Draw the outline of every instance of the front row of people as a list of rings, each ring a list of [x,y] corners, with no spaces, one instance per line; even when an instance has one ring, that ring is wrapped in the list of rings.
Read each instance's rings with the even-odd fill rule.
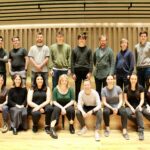
[[[58,137],[55,128],[58,123],[60,115],[66,115],[69,121],[69,130],[71,134],[75,134],[74,123],[75,116],[74,97],[74,93],[73,89],[69,85],[68,76],[64,74],[60,76],[58,84],[53,91],[53,101],[51,101],[51,95],[50,88],[47,86],[43,76],[40,73],[35,76],[33,87],[27,91],[27,89],[22,86],[22,79],[20,75],[15,75],[13,81],[13,85],[8,91],[4,85],[4,80],[2,76],[0,76],[0,111],[2,111],[3,121],[3,128],[1,129],[2,133],[6,133],[8,129],[8,114],[10,114],[10,125],[14,135],[16,135],[20,129],[24,130],[28,129],[27,119],[27,115],[31,114],[33,122],[33,132],[38,132],[38,123],[40,119],[41,114],[45,113],[45,130],[52,138],[57,139]],[[109,75],[106,80],[107,85],[102,90],[101,94],[102,100],[104,107],[102,112],[101,107],[101,101],[99,95],[95,90],[91,88],[91,83],[89,79],[84,80],[83,85],[83,90],[81,90],[78,97],[78,101],[76,115],[82,129],[78,132],[78,136],[84,134],[87,130],[85,122],[85,118],[91,115],[96,115],[95,136],[95,140],[98,141],[100,140],[99,130],[101,125],[102,117],[102,113],[104,118],[105,128],[104,134],[107,138],[110,133],[109,123],[111,114],[121,115],[122,131],[122,136],[128,141],[129,137],[127,130],[127,122],[128,118],[136,123],[139,136],[139,140],[144,140],[144,127],[142,115],[144,114],[145,117],[150,120],[150,80],[149,83],[149,88],[146,90],[144,98],[144,91],[143,87],[138,84],[137,75],[133,74],[130,77],[129,85],[125,87],[124,92],[124,97],[122,91],[120,87],[114,84],[114,76]],[[145,96],[147,98],[144,105],[144,100]],[[124,105],[124,100],[125,102],[125,108]]]

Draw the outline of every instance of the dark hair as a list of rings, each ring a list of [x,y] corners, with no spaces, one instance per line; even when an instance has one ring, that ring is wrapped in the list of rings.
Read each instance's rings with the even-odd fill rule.
[[[135,86],[135,94],[137,99],[141,98],[140,97],[140,93],[139,88],[138,76],[137,78],[137,82]],[[131,83],[129,78],[129,81],[127,94],[130,95],[131,93]],[[132,75],[136,75],[137,77],[137,74],[133,73],[130,75],[130,79]]]
[[[19,74],[15,74],[13,77],[13,86],[16,87],[15,83],[14,79],[15,80],[17,76],[19,76],[21,80],[20,87],[22,87],[23,83],[22,78]]]
[[[41,32],[37,32],[37,35],[43,35],[43,33]]]
[[[45,79],[43,75],[39,73],[35,75],[32,88],[33,88],[34,91],[38,90],[38,87],[36,81],[37,77],[40,77],[38,76],[42,77],[43,81],[43,84],[41,89],[45,91],[47,90],[47,87]]]
[[[0,40],[1,38],[3,42],[3,37],[1,36],[0,35]]]
[[[19,36],[15,36],[11,38],[12,43],[14,39],[17,38],[20,42],[20,40]]]
[[[4,88],[5,87],[4,82],[4,76],[2,75],[0,75],[0,79],[1,77],[3,80],[3,84],[1,88],[2,92]]]
[[[78,40],[81,38],[86,40],[87,38],[87,33],[85,32],[82,33],[78,35]]]
[[[57,37],[59,35],[64,36],[64,35],[63,31],[59,30],[58,31],[56,35]]]
[[[146,34],[146,36],[148,36],[148,32],[146,31],[141,31],[139,34],[140,37],[142,34]]]

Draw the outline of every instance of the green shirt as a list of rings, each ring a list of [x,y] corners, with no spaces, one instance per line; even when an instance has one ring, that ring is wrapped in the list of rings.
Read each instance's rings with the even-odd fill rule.
[[[75,96],[74,98],[74,90],[71,88],[69,88],[67,93],[65,94],[61,94],[56,86],[53,91],[53,101],[56,101],[63,106],[64,106],[72,100],[74,100]]]
[[[63,68],[69,69],[71,64],[70,65],[71,61],[71,47],[67,44],[65,43],[61,45],[59,45],[56,43],[52,45],[51,45],[50,49],[50,53],[49,68],[52,69],[54,67],[60,69],[65,69]]]

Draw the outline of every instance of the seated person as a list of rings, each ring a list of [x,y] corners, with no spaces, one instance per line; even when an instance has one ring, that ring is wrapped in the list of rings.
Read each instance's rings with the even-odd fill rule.
[[[35,134],[38,130],[38,123],[40,119],[41,115],[41,114],[45,113],[45,130],[47,134],[50,134],[50,124],[51,114],[53,110],[52,106],[50,105],[51,99],[50,89],[46,84],[46,80],[45,82],[44,78],[42,74],[36,74],[36,75],[33,82],[33,86],[28,92],[28,96],[27,100],[29,108],[29,114],[33,115],[32,116],[33,126],[32,130]]]
[[[138,83],[138,79],[136,74],[133,74],[130,76],[129,85],[125,87],[124,92],[124,98],[126,107],[127,115],[128,113],[128,118],[133,121],[134,121],[137,126],[139,134],[139,140],[144,140],[144,128],[143,119],[142,110],[142,106],[144,102],[144,88],[140,85]]]
[[[0,112],[2,112],[3,122],[3,127],[1,128],[1,132],[4,133],[8,131],[8,106],[6,105],[7,103],[7,95],[8,91],[6,87],[4,85],[4,79],[2,75],[0,75]]]
[[[8,94],[8,104],[7,104],[9,108],[11,123],[11,127],[14,135],[17,135],[17,131],[19,127],[22,127],[23,130],[27,130],[27,107],[26,109],[27,103],[27,89],[23,87],[22,86],[22,77],[20,75],[16,74],[15,76],[14,74],[13,81],[13,87],[9,89]]]
[[[51,122],[51,137],[55,139],[59,138],[58,137],[55,130],[55,125],[58,123],[60,114],[65,115],[66,115],[69,121],[69,130],[71,134],[74,134],[75,132],[74,126],[73,125],[75,116],[74,99],[74,92],[72,88],[70,87],[69,86],[69,80],[67,75],[65,74],[64,74],[59,77],[58,85],[54,88],[53,93],[53,101],[54,109],[52,113]]]
[[[79,135],[80,135],[84,134],[87,130],[87,128],[85,122],[85,118],[89,117],[87,116],[95,115],[96,117],[96,122],[95,135],[95,139],[96,141],[100,141],[99,131],[101,123],[102,117],[101,104],[99,95],[96,90],[92,89],[91,86],[91,81],[89,79],[85,79],[83,83],[83,91],[82,89],[79,93],[78,100],[78,112],[77,110],[76,115],[81,127],[81,129],[78,134]]]
[[[105,136],[108,137],[110,132],[110,126],[109,128],[110,119],[110,115],[112,114],[119,115],[121,116],[121,120],[123,132],[123,137],[127,140],[129,140],[129,137],[127,131],[127,116],[126,109],[122,106],[123,100],[122,101],[123,96],[122,91],[120,87],[114,84],[114,77],[112,75],[108,75],[106,79],[107,86],[106,86],[103,88],[101,93],[102,99],[104,106],[103,114],[105,126],[106,126],[105,132]]]

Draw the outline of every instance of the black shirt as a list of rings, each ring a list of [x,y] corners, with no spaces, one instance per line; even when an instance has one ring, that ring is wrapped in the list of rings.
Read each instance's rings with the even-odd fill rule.
[[[135,108],[139,105],[140,101],[140,93],[144,92],[144,88],[140,85],[138,85],[138,90],[132,91],[134,90],[129,90],[129,87],[127,86],[125,87],[124,92],[125,93],[127,94],[127,99],[130,104]]]
[[[18,87],[13,87],[15,88],[11,88],[8,93],[8,106],[11,107],[15,107],[16,104],[21,105],[22,105],[26,106],[27,102],[27,89],[26,88]]]
[[[5,73],[6,71],[6,62],[8,62],[3,60],[3,59],[6,55],[7,57],[7,55],[6,51],[2,48],[0,48],[0,60],[1,58],[0,63],[0,73]]]
[[[15,49],[16,48],[12,49],[9,53],[9,59],[11,59],[11,70],[14,71],[20,71],[25,70],[25,57],[27,56],[27,52],[26,49],[23,48]]]

